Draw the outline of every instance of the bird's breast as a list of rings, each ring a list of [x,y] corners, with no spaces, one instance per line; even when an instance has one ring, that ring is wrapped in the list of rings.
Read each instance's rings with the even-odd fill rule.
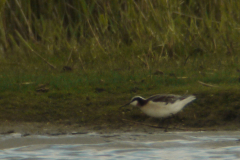
[[[171,105],[172,105],[171,103],[159,102],[150,102],[145,105],[141,107],[142,112],[143,112],[149,116],[157,118],[162,118],[170,116],[174,113],[173,112],[171,109]]]

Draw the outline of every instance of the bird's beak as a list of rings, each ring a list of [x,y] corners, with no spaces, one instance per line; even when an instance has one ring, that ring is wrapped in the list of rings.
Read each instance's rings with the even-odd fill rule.
[[[120,107],[120,110],[123,106],[124,107],[128,105],[130,105],[131,102],[128,103]]]

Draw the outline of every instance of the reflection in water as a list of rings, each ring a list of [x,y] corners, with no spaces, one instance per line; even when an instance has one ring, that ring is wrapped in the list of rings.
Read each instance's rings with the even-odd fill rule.
[[[122,134],[117,139],[115,136],[106,138],[107,140],[105,143],[87,144],[36,144],[24,146],[16,148],[4,149],[0,151],[0,159],[71,159],[207,159],[211,158],[220,159],[240,159],[240,144],[239,140],[240,136],[239,132],[229,134],[226,132],[217,135],[213,133],[210,134],[206,133],[183,133],[167,133],[150,135],[142,134]],[[93,138],[104,136],[100,135],[83,135],[82,138],[91,136]],[[36,137],[38,138],[47,139],[42,137]],[[73,139],[76,137],[69,137]]]

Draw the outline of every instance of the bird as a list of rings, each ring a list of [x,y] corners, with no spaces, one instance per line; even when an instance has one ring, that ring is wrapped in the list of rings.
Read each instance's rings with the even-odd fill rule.
[[[141,111],[147,115],[151,117],[158,118],[165,118],[170,117],[176,114],[182,110],[183,108],[196,99],[197,98],[193,95],[184,95],[164,94],[156,94],[158,95],[154,95],[146,99],[140,96],[136,96],[132,98],[130,102],[120,107],[124,107],[128,105],[132,105],[140,108]],[[168,125],[167,128],[164,130],[167,131]]]

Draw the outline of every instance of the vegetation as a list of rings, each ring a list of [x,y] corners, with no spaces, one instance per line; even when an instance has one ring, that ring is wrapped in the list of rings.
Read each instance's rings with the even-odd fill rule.
[[[119,110],[119,106],[129,101],[132,96],[137,95],[148,96],[159,93],[190,94],[196,94],[198,100],[181,113],[185,125],[197,127],[220,125],[226,125],[232,123],[239,125],[240,114],[239,103],[239,68],[240,6],[240,1],[231,0],[227,1],[204,1],[187,0],[177,1],[155,0],[114,0],[110,1],[96,0],[64,0],[60,1],[46,0],[25,1],[21,0],[0,0],[0,120],[7,121],[67,122],[85,124],[99,124],[116,122],[122,123],[121,118],[144,121],[148,118],[140,116],[140,120],[135,115],[142,115],[138,110]]]

